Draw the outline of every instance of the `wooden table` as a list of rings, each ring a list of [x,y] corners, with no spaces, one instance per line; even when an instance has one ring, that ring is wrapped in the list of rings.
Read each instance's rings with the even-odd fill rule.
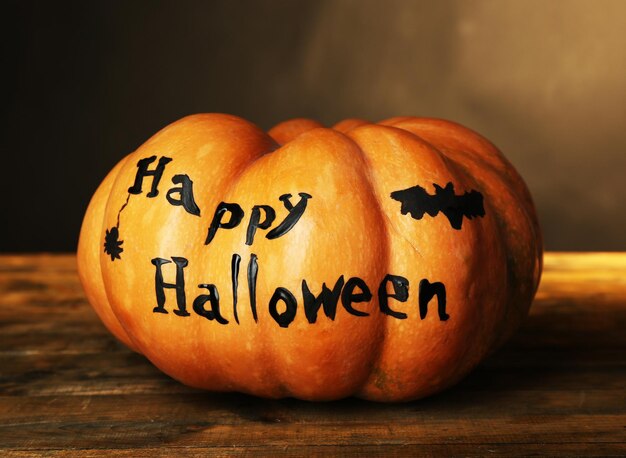
[[[65,455],[90,456],[113,456],[247,455],[300,456],[305,454],[356,455],[532,455],[626,455],[626,254],[587,254],[547,253],[546,266],[541,288],[528,321],[512,340],[455,388],[422,401],[400,404],[378,404],[353,399],[319,404],[290,400],[271,401],[238,394],[213,394],[190,389],[161,374],[148,361],[117,343],[102,326],[82,295],[73,255],[38,255],[0,256],[0,456]]]

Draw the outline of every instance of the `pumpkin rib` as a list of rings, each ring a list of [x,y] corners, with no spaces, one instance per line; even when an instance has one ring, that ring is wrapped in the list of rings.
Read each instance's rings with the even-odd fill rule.
[[[530,269],[516,269],[516,264],[523,258],[515,247],[515,242],[519,240],[519,234],[527,230],[532,232],[534,229],[526,208],[516,199],[517,195],[504,183],[499,192],[510,192],[511,194],[506,205],[508,211],[516,211],[518,214],[508,218],[494,197],[496,195],[488,183],[493,183],[479,176],[476,169],[472,170],[466,163],[460,161],[456,158],[450,158],[455,162],[477,181],[479,189],[486,194],[492,196],[492,205],[496,208],[494,214],[497,224],[497,230],[505,246],[507,269],[509,276],[509,284],[519,286],[526,284],[523,277]],[[494,337],[493,350],[497,349],[506,338],[515,331],[520,322],[520,318],[526,316],[530,305],[529,294],[510,287],[509,300],[502,320],[509,325],[500,327]],[[511,232],[512,222],[527,221],[526,226],[520,231]],[[530,296],[534,295],[536,285],[530,294]],[[468,155],[470,161],[478,161]],[[491,176],[492,181],[499,179]],[[483,170],[488,168],[481,164]],[[529,240],[536,240],[532,236]]]
[[[332,129],[345,134],[354,129],[363,125],[372,124],[371,122],[363,119],[357,118],[348,118],[338,122],[332,126]]]
[[[116,165],[106,176],[92,197],[88,205],[80,232],[77,253],[77,262],[79,278],[87,295],[88,300],[104,324],[115,337],[135,352],[139,351],[112,309],[106,292],[99,258],[102,256],[102,242],[105,231],[104,215],[111,191],[120,172],[129,156],[129,154],[119,161]]]
[[[448,121],[425,118],[407,118],[394,124],[431,139],[458,163],[468,170],[468,175],[478,178],[487,172],[488,177],[479,180],[485,194],[492,197],[492,202],[496,203],[500,192],[511,193],[511,199],[505,204],[498,206],[496,216],[503,221],[499,226],[505,226],[506,230],[501,231],[506,242],[507,262],[511,267],[510,271],[516,278],[510,283],[520,288],[528,283],[522,279],[527,275],[532,275],[534,287],[524,295],[522,291],[511,291],[512,305],[506,309],[510,312],[514,311],[513,317],[507,321],[510,325],[501,327],[501,335],[498,339],[501,343],[514,332],[521,320],[527,313],[538,284],[538,273],[541,269],[541,238],[537,237],[538,227],[535,210],[527,188],[511,164],[492,143],[480,135],[461,125]],[[521,230],[521,234],[528,234],[526,241],[530,250],[534,252],[536,256],[529,256],[526,249],[516,249],[519,239],[509,230],[516,222],[527,221],[527,226]],[[465,144],[456,136],[449,145],[448,127],[469,137],[469,143]],[[539,258],[539,265],[533,269],[515,266],[522,260],[533,260]],[[501,167],[497,167],[490,161],[485,161],[486,155],[490,155]],[[500,189],[495,190],[497,181],[501,183]],[[510,212],[516,211],[520,214],[508,216]],[[422,131],[424,122],[426,126],[427,132]],[[445,133],[439,130],[446,129]]]
[[[500,175],[501,179],[516,190],[517,198],[534,209],[534,205],[528,189],[515,169],[509,161],[492,142],[476,132],[456,122],[435,118],[406,117],[394,118],[380,122],[385,125],[391,125],[414,133],[424,139],[456,155],[461,154],[471,156]],[[446,145],[441,145],[442,141],[446,141]],[[451,130],[455,135],[450,135]],[[438,136],[433,139],[433,135]]]
[[[219,142],[227,138],[233,149],[237,143],[247,141],[249,154],[255,158],[272,150],[276,143],[264,132],[250,122],[231,115],[205,114],[188,116],[162,129],[131,155],[127,163],[116,179],[111,195],[116,195],[116,202],[109,201],[105,215],[105,223],[120,209],[120,195],[127,196],[126,188],[135,176],[136,160],[152,155],[163,156],[169,155],[175,159],[173,164],[188,161],[191,153],[202,154],[200,150],[189,151],[184,145],[190,141],[196,148],[208,144],[214,152],[219,152],[223,147]],[[189,367],[193,366],[192,356],[176,354],[173,360],[168,360],[167,340],[159,344],[161,354],[151,347],[150,336],[140,334],[146,332],[145,328],[139,327],[135,317],[130,315],[133,308],[132,303],[128,310],[124,309],[124,297],[111,297],[112,293],[120,293],[111,289],[105,278],[105,290],[115,314],[139,350],[157,367],[174,378],[195,386],[194,380],[186,378],[184,363]],[[156,211],[156,206],[169,210],[171,206],[160,196],[165,194],[169,177],[173,174],[171,169],[166,169],[160,184],[161,192],[152,202],[152,210]],[[250,160],[245,158],[238,166],[232,163],[233,158],[221,157],[217,159],[230,166],[229,173],[222,181],[227,187],[231,177],[241,174]],[[196,223],[206,235],[207,218],[212,218],[208,207],[207,212]],[[134,203],[135,197],[124,211],[129,212],[142,207],[136,207],[139,202]],[[101,263],[109,269],[116,267],[101,255]],[[215,139],[207,140],[205,128],[209,128],[213,132]],[[222,188],[218,186],[212,186],[211,191],[213,195],[221,194]],[[192,330],[186,329],[185,334],[199,334],[197,327],[192,324]],[[175,256],[183,253],[156,253],[157,256]],[[174,371],[169,369],[170,364],[182,366]],[[204,162],[210,164],[214,160],[204,155]],[[160,326],[155,326],[151,332],[157,332]],[[107,275],[111,275],[113,271],[102,271]],[[186,214],[183,218],[196,218]],[[154,322],[162,327],[165,323]],[[143,343],[136,338],[141,335]],[[222,382],[222,386],[227,386],[228,382]],[[201,192],[196,197],[202,199]],[[216,385],[221,381],[215,380]],[[187,358],[182,361],[181,356]]]
[[[255,157],[251,157],[248,161],[241,164],[238,170],[235,171],[220,192],[215,194],[220,197],[216,201],[231,202],[228,198],[237,188],[243,177],[251,167],[268,155],[275,153],[280,150],[282,146],[279,141],[268,133],[263,131],[257,126],[242,118],[235,117],[237,121],[243,121],[253,128],[264,134],[271,143],[265,150],[260,151]],[[260,347],[258,353],[263,354],[263,364],[265,376],[271,378],[275,373],[275,359],[272,352],[268,351],[268,340],[267,333],[262,331],[262,323],[259,323],[259,328],[256,333],[255,344]],[[250,394],[255,394],[252,388],[244,385],[240,381],[242,374],[231,374],[224,377],[222,384],[228,387],[228,391],[235,391]],[[270,397],[278,398],[286,396],[281,390],[281,385],[277,379],[274,379],[274,383],[269,384],[273,386],[264,395]],[[205,323],[201,322],[196,324],[195,328],[196,334],[199,339],[203,339]],[[204,223],[207,227],[210,222],[207,218]],[[203,259],[205,264],[209,252]],[[247,367],[242,367],[242,371],[246,371]],[[209,217],[213,215],[208,214],[204,216]],[[200,388],[206,388],[203,386],[197,386]]]
[[[438,387],[436,391],[444,390],[460,381],[476,367],[485,357],[493,351],[496,341],[495,337],[491,336],[479,350],[473,349],[468,344],[463,350],[463,357],[458,359],[465,364],[460,364],[455,371],[456,375],[452,376],[443,384]],[[455,175],[462,177],[466,189],[476,189],[486,196],[493,196],[492,192],[484,187],[473,172],[457,160],[454,156],[450,156],[450,150],[433,144],[417,133],[400,128],[411,135],[415,136],[433,147],[442,157],[448,168],[453,170]],[[484,202],[485,212],[493,217],[482,219],[484,226],[477,234],[478,238],[477,243],[484,239],[485,235],[494,232],[499,235],[503,233],[499,221],[502,215],[501,210],[494,205],[491,199]],[[478,332],[483,335],[492,336],[497,329],[502,317],[506,316],[509,305],[505,298],[510,297],[510,282],[504,282],[504,292],[500,293],[503,297],[495,302],[495,315],[487,326],[483,325],[483,330]],[[501,277],[506,277],[509,271],[507,263],[508,255],[508,247],[502,237],[497,236],[489,238],[495,240],[499,249],[497,253],[501,259],[502,269],[505,273]]]
[[[435,118],[405,116],[405,117],[392,118],[378,122],[378,124],[391,126],[413,132],[425,141],[435,145],[439,143],[433,136],[441,133],[442,128],[446,130],[446,138],[448,142],[457,143],[455,146],[460,146],[478,156],[501,172],[507,172],[510,167],[510,164],[497,148],[485,138],[468,128],[456,122]]]
[[[484,203],[485,207],[485,212],[489,213],[493,216],[491,228],[498,236],[494,238],[499,242],[504,260],[504,266],[507,278],[512,272],[509,263],[510,253],[511,251],[506,239],[507,232],[505,231],[507,221],[503,216],[500,208],[495,205],[492,199]],[[463,163],[458,161],[455,157],[446,156],[446,160],[455,165],[453,166],[463,173],[466,179],[473,183],[473,189],[477,189],[485,195],[493,196],[493,193],[475,173]],[[501,305],[500,316],[496,321],[506,320],[512,307],[509,300],[504,300]],[[498,327],[497,325],[487,333],[493,336],[489,345],[488,354],[492,352],[497,345],[498,337],[495,333],[497,333]],[[507,292],[505,296],[510,299],[514,295],[515,291],[510,287],[511,283],[506,281],[506,288]]]
[[[485,170],[493,172],[493,178],[502,182],[503,190],[512,194],[511,201],[516,204],[522,214],[523,219],[529,223],[527,228],[531,233],[529,240],[534,241],[535,248],[540,264],[542,260],[542,241],[533,201],[528,193],[529,200],[524,199],[524,194],[520,189],[510,186],[513,184],[509,176],[498,170],[478,156],[459,150],[446,150],[453,155],[457,163],[462,164],[461,158],[472,163],[476,163],[476,167],[468,168],[468,173],[473,174],[477,171]],[[535,291],[539,282],[535,281]],[[510,165],[509,166],[515,173],[515,169]],[[487,179],[481,181],[488,183]],[[504,231],[505,236],[508,233]]]
[[[271,128],[267,133],[270,137],[276,141],[279,145],[283,146],[296,138],[300,135],[316,128],[322,128],[325,126],[318,121],[306,118],[295,118],[293,119],[287,120],[280,123]]]
[[[456,122],[434,118],[407,117],[393,118],[380,122],[386,125],[392,125],[413,132],[427,141],[435,140],[432,143],[441,143],[442,138],[447,142],[457,142],[457,147],[450,145],[444,148],[455,155],[460,154],[470,156],[499,175],[500,179],[516,190],[517,200],[521,200],[527,207],[527,213],[537,232],[539,227],[536,217],[532,219],[531,215],[536,215],[534,204],[529,191],[519,174],[510,162],[493,143],[478,133]],[[449,135],[451,129],[455,134],[454,138]],[[433,134],[438,135],[437,139],[432,138]],[[446,129],[445,136],[440,130]],[[459,143],[463,148],[458,148]]]
[[[369,375],[372,359],[371,355],[382,340],[384,323],[380,320],[377,304],[372,300],[367,307],[372,316],[365,318],[354,317],[339,309],[335,321],[327,321],[325,316],[319,312],[316,327],[304,322],[302,328],[281,330],[267,333],[276,344],[284,341],[282,334],[294,336],[301,332],[301,340],[311,343],[316,358],[309,359],[310,363],[320,364],[325,360],[327,365],[325,377],[332,379],[342,372],[349,374],[347,379],[336,379],[328,389],[329,393],[325,397],[313,396],[307,387],[298,385],[294,380],[301,380],[302,375],[307,373],[306,361],[300,361],[294,368],[294,372],[285,372],[288,367],[280,362],[281,368],[274,373],[283,375],[279,383],[290,395],[305,399],[329,400],[344,397],[355,391]],[[315,208],[326,201],[313,189],[302,185],[304,179],[301,174],[309,175],[319,190],[337,185],[326,180],[342,182],[346,179],[361,183],[361,195],[356,200],[378,205],[367,175],[367,165],[357,145],[343,134],[328,128],[316,128],[300,135],[274,152],[272,156],[265,158],[267,165],[265,169],[277,174],[282,170],[289,170],[289,174],[299,183],[298,188],[313,195],[308,219],[316,228],[316,234],[323,230],[324,222],[314,218],[325,218],[327,213],[316,216]],[[359,275],[365,278],[378,276],[378,271],[383,271],[384,265],[370,261],[372,271],[363,267]],[[307,160],[317,163],[334,164],[328,171],[319,170],[320,176],[311,175]],[[305,274],[305,280],[332,284],[336,279],[325,268],[326,274],[320,274],[318,279]],[[334,235],[347,234],[346,229],[353,224],[351,220],[338,215],[344,223],[340,223],[341,229],[335,227]],[[335,255],[336,249],[325,242],[314,249],[324,258],[324,253]],[[389,253],[384,244],[376,244],[376,251],[380,258],[389,258]],[[367,219],[375,223],[380,220],[368,205]],[[331,325],[335,331],[327,337],[318,334]],[[379,229],[366,229],[380,232],[375,241],[386,235],[382,223]],[[284,258],[299,257],[298,251],[288,251],[284,253]],[[278,252],[274,248],[272,256],[283,259],[282,248]],[[345,246],[348,252],[359,252],[353,247]],[[322,232],[311,239],[312,243],[316,243]],[[276,324],[268,321],[267,326],[275,329]],[[361,350],[352,355],[354,345]],[[327,341],[328,346],[321,346],[320,340]],[[306,265],[314,259],[303,259]],[[350,177],[343,175],[350,169]],[[290,243],[288,236],[282,243]],[[341,329],[347,330],[344,338]],[[345,203],[352,207],[350,200]],[[349,277],[352,273],[344,272]],[[316,285],[315,292],[320,290]],[[291,237],[297,237],[295,232]]]
[[[420,258],[423,258],[421,251],[395,226],[387,214],[382,208],[382,199],[386,197],[379,192],[382,187],[381,183],[376,178],[373,173],[374,166],[370,157],[370,151],[365,142],[361,142],[356,138],[359,132],[354,131],[363,131],[363,126],[372,130],[379,130],[386,127],[371,123],[367,123],[347,128],[345,134],[353,141],[357,144],[368,166],[369,179],[370,185],[376,197],[382,218],[386,227],[399,237],[405,241]],[[378,346],[378,350],[375,357],[373,358],[369,375],[363,382],[355,393],[355,397],[368,400],[375,401],[380,400],[376,396],[372,396],[367,391],[375,379],[381,376],[380,373],[381,360],[384,356],[383,349],[386,343],[388,337],[390,321],[391,316],[381,315],[384,322],[384,335],[383,339]],[[390,251],[390,242],[388,236],[386,242],[387,250]],[[391,271],[391,264],[389,261],[386,271]],[[342,127],[342,122],[338,123]]]
[[[234,171],[230,179],[220,191],[218,201],[230,201],[227,197],[235,190],[246,172],[256,163],[261,160],[266,156],[279,150],[281,146],[277,140],[252,123],[242,118],[234,117],[237,122],[242,121],[252,128],[265,135],[269,142],[267,148],[258,152],[256,156],[241,164],[238,170]],[[260,347],[259,352],[264,354],[263,358],[266,377],[274,374],[275,361],[271,352],[267,351],[267,335],[259,329],[256,336],[261,338],[254,341]],[[250,394],[254,394],[251,388],[241,384],[239,380],[242,374],[231,374],[231,376],[226,376],[221,385],[229,387],[227,391],[236,391]],[[277,398],[284,397],[285,394],[280,391],[280,383],[275,379],[274,388],[265,394],[269,397],[273,397]],[[201,339],[203,338],[205,323],[201,322],[195,326],[196,335]],[[208,218],[205,222],[205,226],[208,226]],[[203,261],[206,263],[206,255]],[[243,371],[248,370],[244,366]],[[203,385],[198,388],[205,388]]]
[[[394,232],[398,232],[382,207],[380,198],[377,192],[378,185],[373,173],[373,166],[366,151],[350,134],[351,131],[362,126],[373,126],[373,124],[360,119],[347,119],[336,124],[333,129],[337,127],[345,130],[337,130],[342,136],[355,145],[356,150],[359,152],[365,166],[365,179],[376,203],[375,209],[381,220],[383,220],[386,228],[391,228]],[[382,350],[385,340],[387,339],[390,316],[382,314],[379,317],[383,323],[381,331],[382,335],[370,360],[368,374],[359,385],[355,392],[355,397],[360,397],[365,387],[370,381],[372,375],[372,371],[378,366],[382,355]],[[389,271],[391,266],[390,257],[391,249],[389,239],[386,233],[383,241],[379,240],[375,242],[384,244],[384,251],[386,254],[385,271]],[[372,299],[380,310],[379,298],[376,295]],[[412,247],[419,256],[422,256],[418,249],[409,242]],[[398,235],[402,236],[399,232]]]
[[[526,186],[520,176],[507,158],[486,138],[466,127],[454,122],[432,118],[425,118],[405,117],[400,121],[396,121],[393,125],[401,125],[403,129],[411,131],[427,139],[436,131],[439,136],[435,141],[442,150],[456,157],[461,155],[461,159],[477,163],[476,171],[486,168],[492,171],[495,178],[502,181],[503,185],[514,190],[514,200],[521,203],[526,217],[532,226],[535,233],[533,239],[537,236],[541,239],[534,203]],[[473,144],[469,143],[463,144],[461,148],[449,145],[441,144],[441,141],[447,141],[449,137],[438,131],[443,128],[451,128],[469,137]],[[485,154],[493,158],[499,164],[499,168],[491,161],[487,161]],[[424,124],[431,131],[423,132]],[[541,254],[543,250],[539,249],[536,253]],[[459,139],[455,138],[457,142],[462,143]]]
[[[279,156],[286,145],[308,131],[323,126],[315,121],[304,118],[286,121],[273,128],[271,132],[267,132],[268,137],[277,144],[275,148],[268,150],[245,164],[231,180],[223,191],[222,200],[231,200],[225,198],[237,190],[244,175],[260,161],[270,154]],[[280,398],[294,395],[286,388],[286,382],[277,377],[277,360],[270,348],[269,341],[270,333],[275,325],[266,320],[259,320],[257,336],[254,343],[260,347],[258,353],[262,354],[264,378],[271,381],[267,384],[271,387],[264,395],[274,398]],[[258,394],[259,386],[251,387],[242,385],[239,381],[238,376],[231,376],[227,381],[230,387],[228,391],[236,391],[251,394]],[[243,367],[244,372],[248,368]]]
[[[276,368],[277,364],[274,354],[270,349],[268,328],[266,320],[259,320],[257,332],[255,334],[255,344],[259,347],[257,353],[262,355],[262,366],[264,374],[264,381],[269,387],[265,395],[269,397],[278,399],[290,395],[285,389],[282,382],[276,376],[277,372]],[[280,142],[281,135],[289,135],[294,133],[289,130],[292,126],[281,126],[287,128],[287,132],[277,132],[278,138],[275,137],[268,132],[264,133],[277,144],[276,148],[267,151],[254,158],[242,166],[240,170],[233,176],[222,191],[221,196],[218,200],[230,202],[234,200],[229,198],[237,189],[243,178],[254,166],[265,158],[269,154],[278,156],[285,145]],[[229,391],[235,391],[255,395],[255,388],[258,393],[259,387],[250,387],[243,385],[239,379],[241,375],[233,374],[225,379],[229,387]],[[301,118],[296,121],[309,121],[308,119]],[[247,371],[248,367],[242,367],[242,371]]]
[[[100,255],[100,260],[101,274],[103,281],[104,289],[110,309],[132,343],[133,347],[140,353],[145,356],[145,355],[135,338],[132,332],[120,318],[116,312],[110,293],[110,288],[107,288],[107,282],[104,273],[104,267],[106,266],[107,258],[106,253],[102,252]],[[102,227],[100,240],[103,240],[105,232],[108,228],[106,217],[109,211],[109,209],[113,204],[112,200],[113,192],[116,188],[121,178],[122,171],[126,168],[132,157],[134,156],[135,152],[134,152],[127,155],[123,163],[114,179],[107,199],[104,206],[104,213],[102,219]],[[117,216],[117,220],[119,220],[120,214],[118,211]],[[125,205],[129,204],[127,200]]]
[[[347,134],[356,141],[372,165],[372,157],[380,156],[375,165],[379,169],[395,159],[381,156],[383,150],[377,153],[376,149],[382,147],[380,142],[391,142],[397,150],[408,151],[412,149],[411,144],[420,145],[424,152],[429,154],[431,158],[437,157],[439,162],[431,163],[426,155],[423,159],[413,160],[413,167],[418,167],[422,170],[421,174],[428,176],[433,174],[431,170],[444,169],[454,177],[454,182],[468,188],[473,187],[473,180],[442,152],[414,133],[395,127],[372,124],[364,127],[360,127]],[[402,396],[394,395],[393,381],[396,376],[387,372],[378,360],[367,384],[356,396],[374,400],[400,400],[428,394],[428,392],[413,393],[407,388],[396,387],[399,391],[406,390]],[[395,234],[421,256],[421,252],[404,233],[390,220],[388,207],[384,214],[390,233]],[[459,358],[465,363],[451,372],[458,374],[451,379],[461,378],[475,366],[480,358]],[[383,190],[393,182],[384,182],[373,175],[375,192],[379,201],[389,199],[388,192]],[[387,342],[386,359],[392,350],[403,343],[397,341],[393,344]],[[483,223],[489,225],[471,237],[477,237],[473,243],[477,243],[483,231],[492,231],[487,228],[496,223]],[[478,356],[487,352],[488,344],[483,344]],[[503,246],[499,242],[497,252],[504,253]],[[426,183],[429,179],[422,178],[419,183]],[[432,390],[438,390],[440,385],[433,385]],[[377,143],[370,143],[370,139],[376,139]],[[498,307],[498,302],[494,301],[492,305]],[[385,387],[382,393],[378,385]],[[387,322],[392,322],[391,317],[387,317]],[[473,346],[467,345],[467,352]]]
[[[366,149],[350,136],[350,131],[361,127],[366,124],[361,124],[349,130],[346,135],[357,144],[365,159],[368,165],[369,177],[368,177],[373,189],[377,189],[378,185],[372,172],[373,166],[370,160]],[[376,194],[382,216],[386,221],[391,229],[399,236],[406,240],[406,241],[420,257],[423,257],[421,251],[408,239],[400,232],[390,219],[386,212],[384,212],[380,206],[382,195],[380,197]],[[398,130],[407,133],[411,133],[395,127],[387,126],[383,126],[379,124],[368,123],[367,125],[372,128],[381,127]],[[416,135],[415,136],[419,141],[424,141]]]

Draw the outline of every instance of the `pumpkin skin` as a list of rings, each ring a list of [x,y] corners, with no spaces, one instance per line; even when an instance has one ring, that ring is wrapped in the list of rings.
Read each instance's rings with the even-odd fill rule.
[[[267,133],[246,120],[225,114],[200,114],[183,118],[160,131],[137,150],[120,161],[99,186],[87,209],[78,244],[78,271],[88,299],[107,328],[126,346],[146,356],[157,368],[186,385],[216,391],[238,391],[271,398],[292,397],[310,400],[333,400],[351,395],[375,401],[400,401],[421,398],[453,385],[513,334],[527,314],[539,282],[542,265],[542,241],[534,207],[525,183],[494,145],[476,133],[451,121],[410,117],[393,118],[376,124],[350,118],[328,129],[313,120],[296,119],[279,124]],[[430,195],[451,182],[457,196],[474,189],[483,196],[484,216],[462,217],[462,226],[455,228],[442,212],[417,219],[401,212],[401,203],[390,194],[419,185]],[[361,278],[372,292],[372,299],[351,305],[369,316],[357,316],[339,303],[333,320],[320,307],[315,323],[309,323],[303,309],[303,279],[316,296],[325,284],[330,290],[340,278]],[[248,220],[255,205],[270,205],[277,212],[272,228],[290,214],[278,197],[291,193],[291,204],[298,202],[300,192],[310,195],[304,214],[288,232],[277,238],[267,239],[268,230],[257,229],[252,245],[246,244]],[[164,289],[166,313],[155,313],[155,258],[171,259],[183,256],[189,264],[183,269],[188,316],[177,316],[175,289]],[[389,308],[407,315],[403,320],[383,312],[376,292],[387,273],[408,279],[408,301],[389,299]],[[153,177],[145,177],[141,194],[128,193],[138,173],[138,161],[152,156],[172,158],[164,168],[155,197],[147,197]],[[420,317],[417,297],[421,278],[445,285],[448,320],[437,315],[438,296],[430,301],[425,318]],[[287,327],[280,326],[267,310],[277,287],[287,288],[298,302],[295,316]],[[205,243],[214,212],[221,202],[237,203],[246,214],[237,227],[218,229],[210,243]],[[191,304],[209,282],[219,290],[220,313],[229,324],[222,324],[193,312]],[[199,215],[192,214],[180,205],[172,205],[166,197],[176,174],[190,177]],[[257,321],[252,314],[245,270],[252,253],[259,259],[256,287]],[[233,314],[233,253],[241,256],[237,302],[237,322]],[[123,241],[118,258],[103,250],[104,239],[116,235]],[[162,264],[164,282],[175,283],[176,265]]]

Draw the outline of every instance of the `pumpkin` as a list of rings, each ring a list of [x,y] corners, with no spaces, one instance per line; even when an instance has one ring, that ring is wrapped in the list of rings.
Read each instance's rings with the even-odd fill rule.
[[[328,129],[313,120],[295,119],[281,123],[267,133],[244,119],[224,114],[200,114],[183,118],[163,129],[115,166],[98,188],[86,211],[78,247],[78,271],[87,297],[106,327],[124,344],[143,355],[162,371],[189,386],[216,391],[238,391],[271,398],[292,397],[310,400],[329,400],[352,396],[379,401],[401,401],[424,397],[453,385],[512,335],[529,311],[542,269],[542,243],[534,207],[524,181],[490,141],[457,123],[434,119],[399,116],[376,124],[349,118]]]

